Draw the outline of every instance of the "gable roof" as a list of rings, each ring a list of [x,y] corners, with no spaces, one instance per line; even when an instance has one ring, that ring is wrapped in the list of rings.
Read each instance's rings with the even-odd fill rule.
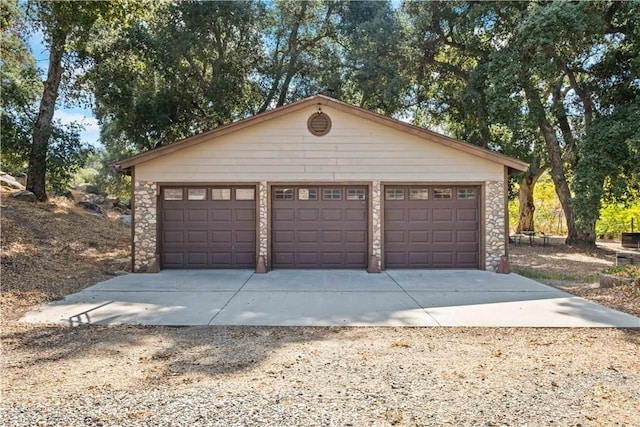
[[[218,127],[214,130],[202,133],[165,146],[154,149],[115,163],[122,169],[128,169],[138,164],[160,157],[168,155],[172,153],[258,124],[312,106],[324,105],[361,118],[372,121],[409,134],[504,165],[516,171],[526,171],[529,166],[526,162],[480,147],[413,125],[322,95],[318,94],[304,99],[257,115],[249,118]]]

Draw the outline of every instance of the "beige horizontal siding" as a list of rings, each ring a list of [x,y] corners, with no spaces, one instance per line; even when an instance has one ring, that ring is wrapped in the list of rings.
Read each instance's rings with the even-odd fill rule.
[[[332,131],[324,137],[314,137],[306,129],[307,118],[316,110],[311,108],[269,121],[140,164],[136,166],[136,179],[142,181],[175,182],[300,181],[374,181],[499,181],[503,179],[503,165],[457,150],[327,107],[322,108],[332,119]]]

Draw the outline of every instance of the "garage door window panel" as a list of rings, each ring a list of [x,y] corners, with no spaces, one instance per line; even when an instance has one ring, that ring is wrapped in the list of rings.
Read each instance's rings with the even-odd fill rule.
[[[341,189],[331,188],[327,188],[323,189],[323,200],[327,201],[332,200],[341,200],[342,198],[342,191]]]
[[[427,188],[411,188],[409,191],[409,196],[410,200],[428,200],[429,198],[429,189]]]
[[[365,189],[357,188],[350,188],[348,189],[347,190],[346,199],[349,200],[354,201],[359,200],[361,201],[366,200],[366,193]]]
[[[163,196],[164,200],[169,201],[179,201],[183,200],[183,190],[181,189],[164,189],[163,192]]]
[[[472,188],[461,188],[457,190],[457,195],[458,199],[465,200],[472,200],[476,198],[476,190]]]
[[[231,189],[226,188],[224,189],[213,189],[211,190],[212,200],[226,201],[230,201],[231,199]]]
[[[248,188],[244,189],[236,189],[236,200],[239,201],[250,201],[255,200],[255,189],[253,188]]]
[[[452,189],[450,188],[434,188],[433,192],[434,194],[434,199],[439,200],[447,200],[452,198]]]
[[[405,196],[404,195],[404,189],[392,188],[388,188],[390,189],[385,189],[385,200],[391,201],[394,200],[404,200]]]
[[[299,189],[298,190],[298,200],[303,201],[316,201],[318,198],[318,191],[317,189],[307,188],[301,188]]]
[[[207,200],[206,199],[207,193],[206,189],[194,189],[192,188],[187,190],[187,199],[191,201]]]
[[[280,189],[276,189],[274,193],[274,199],[277,200],[293,200],[294,198],[294,190],[291,188],[282,188]]]

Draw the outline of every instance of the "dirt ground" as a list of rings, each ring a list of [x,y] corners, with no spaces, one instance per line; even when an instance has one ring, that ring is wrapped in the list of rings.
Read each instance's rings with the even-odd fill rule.
[[[28,308],[58,298],[127,269],[130,231],[114,221],[89,215],[63,200],[33,205],[2,198],[2,278],[1,319],[2,359],[0,425],[416,425],[640,425],[636,411],[640,404],[640,330],[600,329],[436,328],[330,328],[81,326],[72,328],[46,325],[25,325],[16,321]],[[594,251],[583,251],[561,245],[541,246],[510,246],[511,269],[597,302],[633,314],[640,315],[638,290],[630,287],[595,289],[598,272],[614,261],[611,244]]]
[[[509,252],[510,263],[513,271],[554,287],[595,302],[640,317],[640,288],[631,286],[622,286],[606,289],[599,288],[599,275],[602,270],[614,265],[616,250],[621,250],[620,243],[612,241],[598,241],[596,249],[583,249],[567,246],[563,244],[554,244],[546,246],[538,245],[510,245]]]

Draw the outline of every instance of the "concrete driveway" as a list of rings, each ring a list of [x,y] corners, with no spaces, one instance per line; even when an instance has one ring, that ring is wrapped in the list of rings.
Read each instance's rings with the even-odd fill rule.
[[[166,270],[156,274],[132,274],[116,277],[88,288],[26,314],[22,321],[70,325],[91,324],[196,325],[331,326],[361,326],[552,327],[609,327],[640,328],[640,318],[604,307],[515,274],[503,275],[482,271],[460,270],[395,270],[377,274],[348,270],[278,270],[263,274],[240,270]]]

